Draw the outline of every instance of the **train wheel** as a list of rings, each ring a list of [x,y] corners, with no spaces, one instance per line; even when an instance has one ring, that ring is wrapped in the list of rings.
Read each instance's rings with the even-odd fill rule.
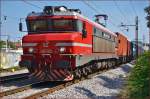
[[[81,78],[81,71],[82,70],[79,69],[75,70],[75,78]]]
[[[106,62],[103,61],[102,64],[102,69],[106,69]]]
[[[87,69],[86,68],[82,68],[82,74],[85,76],[87,76],[88,72],[87,74]]]
[[[102,69],[102,63],[100,61],[98,64],[98,69]]]
[[[108,69],[112,67],[112,61],[108,61]]]
[[[98,67],[98,64],[96,63],[94,63],[92,67],[93,72],[94,71],[97,71]]]
[[[116,63],[115,60],[114,60],[112,64],[112,68],[115,68]]]
[[[110,62],[109,60],[106,64],[106,68],[108,71],[110,63]]]
[[[89,66],[87,67],[88,73],[92,73],[92,66]]]

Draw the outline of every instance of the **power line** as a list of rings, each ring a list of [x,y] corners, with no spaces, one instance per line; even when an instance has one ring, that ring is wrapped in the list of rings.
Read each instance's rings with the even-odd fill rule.
[[[37,9],[42,9],[42,8],[36,5],[31,3],[24,0],[22,0],[23,2],[34,7],[39,8]]]
[[[99,13],[99,11],[88,3],[89,2],[83,1],[83,3],[84,3],[90,8],[97,13]]]
[[[114,17],[109,13],[107,12],[109,15],[111,17],[114,19],[115,19],[116,22],[119,20],[114,18],[116,17]],[[107,13],[106,12],[105,10],[99,7],[97,8],[100,8],[103,13]],[[114,25],[114,24],[111,20],[110,18],[109,21],[111,21],[112,24]],[[93,4],[96,6],[97,6],[94,2]],[[117,25],[116,24],[116,26],[117,26]]]
[[[125,17],[127,15],[124,15],[124,14],[118,5],[116,1],[117,0],[113,0],[115,5],[119,11],[125,22],[126,21],[128,23]]]
[[[19,21],[20,19],[19,17],[10,16],[2,14],[1,16],[0,25],[1,23],[1,27],[4,22],[15,21]],[[20,18],[22,19],[26,19],[24,18]]]
[[[18,17],[10,16],[2,14],[1,17],[3,20],[11,19],[14,20],[19,20],[19,18]]]
[[[87,2],[88,1],[81,1],[94,11],[99,14],[100,13],[99,10],[98,10]],[[111,20],[109,20],[112,25],[113,23],[114,28],[116,26],[117,27],[116,23],[115,25]],[[104,10],[103,12],[105,12]]]
[[[106,11],[99,7],[101,10],[102,11],[105,13],[106,13]],[[111,14],[107,12],[109,15],[109,16],[114,18]],[[115,18],[115,20],[116,20],[116,19]],[[118,21],[118,20],[117,19],[117,21]]]
[[[132,0],[130,0],[130,4],[133,10],[133,12],[135,13],[136,17],[137,15],[136,11],[132,2]]]

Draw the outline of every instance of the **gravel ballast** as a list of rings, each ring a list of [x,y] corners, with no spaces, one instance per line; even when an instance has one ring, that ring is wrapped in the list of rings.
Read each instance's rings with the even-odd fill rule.
[[[132,65],[128,63],[128,64],[121,65],[121,66],[115,69],[110,70],[106,72],[104,72],[93,77],[89,79],[85,80],[73,85],[61,90],[55,92],[46,96],[42,97],[43,98],[61,98],[59,99],[64,98],[84,98],[101,99],[116,99],[116,98],[124,84],[125,80],[124,78],[127,76],[131,69],[132,69],[133,65]]]
[[[48,96],[40,97],[43,99],[48,98],[46,99],[54,98],[58,99],[67,98],[83,98],[100,99],[116,99],[118,95],[123,87],[125,80],[124,78],[128,75],[133,66],[133,65],[129,64],[120,65],[122,66],[115,68],[117,69],[112,69],[102,73],[98,74],[97,75],[90,78],[86,80],[80,81],[79,83],[72,85],[68,87],[55,92],[51,94],[46,95]],[[35,88],[27,90],[22,92],[16,93],[16,94],[3,97],[3,99],[9,99],[16,98],[14,99],[21,98],[22,98],[38,92],[44,90],[48,89],[48,87],[46,88]],[[9,88],[5,88],[8,90]],[[3,91],[5,89],[4,87]],[[11,86],[10,88],[11,89]]]

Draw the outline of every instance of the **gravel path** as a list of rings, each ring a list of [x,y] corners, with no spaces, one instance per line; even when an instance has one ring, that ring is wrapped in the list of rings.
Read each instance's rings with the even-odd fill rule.
[[[82,81],[79,83],[73,85],[61,90],[60,90],[41,98],[55,98],[59,99],[64,98],[83,98],[100,99],[116,99],[116,97],[119,93],[124,83],[124,77],[126,77],[133,66],[133,65],[129,64],[125,64],[120,67],[116,68],[95,76],[87,80]]]

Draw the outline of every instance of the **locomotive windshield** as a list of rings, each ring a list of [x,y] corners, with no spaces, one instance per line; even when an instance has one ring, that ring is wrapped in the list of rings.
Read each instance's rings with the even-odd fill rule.
[[[77,20],[63,19],[51,19],[47,20],[28,20],[27,23],[28,30],[31,35],[33,33],[34,35],[37,31],[38,33],[40,32],[62,32],[73,31],[77,31]]]

